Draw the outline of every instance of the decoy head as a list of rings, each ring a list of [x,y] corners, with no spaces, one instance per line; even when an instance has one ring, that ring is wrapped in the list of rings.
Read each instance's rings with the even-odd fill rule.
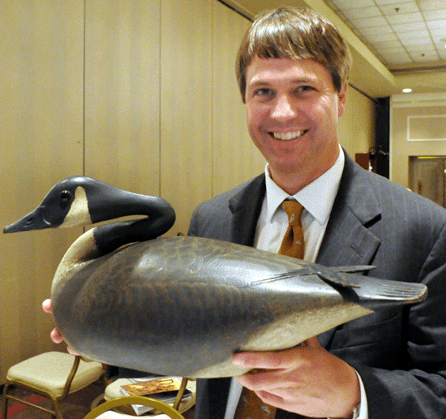
[[[143,195],[126,191],[85,176],[76,176],[65,179],[54,186],[36,209],[18,221],[6,227],[3,233],[9,233],[61,227],[83,226],[128,215],[147,215],[151,222],[147,224],[153,232],[148,234],[149,237],[160,235],[169,230],[175,220],[175,212],[168,202],[160,198]],[[135,227],[135,232],[141,229]]]
[[[83,177],[71,177],[55,185],[36,209],[18,221],[4,228],[4,233],[9,233],[60,227],[64,224],[68,226],[79,224],[78,217],[89,218],[88,213],[88,208],[85,191],[82,186],[85,182]],[[84,212],[83,216],[79,215]],[[76,201],[75,205],[72,204]]]

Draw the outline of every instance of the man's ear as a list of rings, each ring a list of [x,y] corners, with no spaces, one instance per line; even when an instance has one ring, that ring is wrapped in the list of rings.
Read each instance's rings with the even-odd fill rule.
[[[345,108],[347,97],[348,86],[348,82],[346,81],[343,86],[341,90],[338,94],[338,117],[340,117],[343,115]]]

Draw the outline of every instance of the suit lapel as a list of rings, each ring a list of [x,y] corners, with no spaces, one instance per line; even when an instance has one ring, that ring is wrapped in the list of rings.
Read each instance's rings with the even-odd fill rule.
[[[233,214],[231,225],[231,242],[251,246],[253,245],[257,223],[261,210],[266,188],[265,185],[265,176],[263,174],[257,177],[229,201],[229,207]]]
[[[365,171],[358,166],[347,155],[338,193],[334,203],[325,235],[318,257],[317,262],[327,266],[362,265],[370,263],[380,244],[380,240],[368,228],[381,218],[381,210]]]
[[[316,263],[326,266],[343,266],[366,265],[370,264],[380,245],[380,239],[370,232],[369,227],[381,219],[381,210],[365,171],[355,164],[347,154],[345,164],[338,193],[334,203],[325,235]],[[336,329],[333,329],[322,334],[318,337],[321,345],[329,350],[331,340]]]

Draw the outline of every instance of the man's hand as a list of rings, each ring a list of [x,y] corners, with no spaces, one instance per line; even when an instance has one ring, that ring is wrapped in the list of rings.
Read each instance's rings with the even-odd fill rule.
[[[54,328],[51,333],[50,336],[53,342],[59,344],[64,341],[63,337],[60,332],[57,328]],[[52,313],[52,308],[51,301],[50,299],[46,299],[42,304],[42,308],[44,312],[48,313]],[[67,351],[73,355],[77,355],[77,353],[73,351],[70,347],[67,347]]]
[[[355,370],[348,364],[330,353],[320,346],[318,341],[316,337],[304,341],[300,346],[286,350],[274,352],[242,352],[233,356],[233,363],[244,368],[253,368],[252,372],[235,378],[243,385],[256,392],[263,402],[284,410],[310,417],[349,417],[360,401],[360,384]]]

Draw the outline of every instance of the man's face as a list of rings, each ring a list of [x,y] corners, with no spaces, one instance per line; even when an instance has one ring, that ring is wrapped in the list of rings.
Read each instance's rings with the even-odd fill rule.
[[[335,162],[339,152],[337,133],[337,120],[343,113],[345,105],[347,84],[339,94],[333,86],[331,75],[323,65],[310,59],[295,59],[281,58],[265,59],[256,57],[246,69],[246,105],[248,129],[254,142],[269,163],[271,176],[283,189],[283,180],[298,177],[304,183],[302,187],[310,183],[330,168]]]

